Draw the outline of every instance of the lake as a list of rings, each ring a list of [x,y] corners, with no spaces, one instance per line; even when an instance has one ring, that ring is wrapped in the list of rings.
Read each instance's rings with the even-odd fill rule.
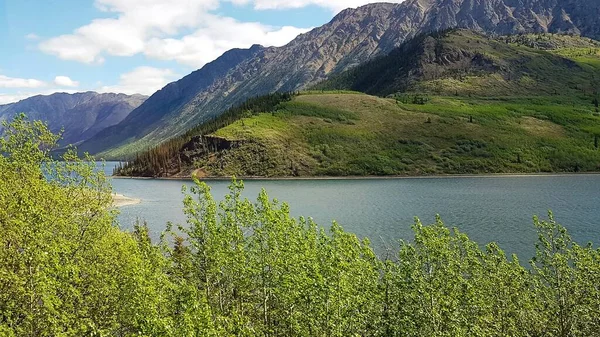
[[[385,247],[396,246],[399,239],[412,240],[411,226],[416,215],[425,224],[434,223],[437,213],[448,227],[457,227],[471,238],[483,245],[491,241],[498,242],[507,253],[517,253],[524,263],[534,255],[534,245],[537,238],[532,219],[535,214],[546,219],[548,210],[552,210],[558,222],[567,227],[574,239],[581,244],[589,242],[600,243],[600,212],[597,208],[600,203],[600,175],[558,175],[554,176],[497,176],[385,179],[311,180],[253,180],[245,182],[245,197],[255,201],[261,188],[265,188],[271,197],[290,203],[292,215],[310,217],[322,226],[328,227],[334,219],[347,230],[361,237],[369,237],[378,253],[385,251]],[[124,229],[130,229],[137,218],[147,221],[154,237],[158,237],[167,222],[185,223],[185,218],[181,210],[183,197],[181,190],[182,185],[192,186],[191,181],[163,180],[113,179],[112,184],[116,193],[142,200],[141,204],[120,208],[119,222]],[[228,181],[209,181],[214,196],[219,201],[227,193]],[[113,163],[107,163],[107,172],[112,172]]]

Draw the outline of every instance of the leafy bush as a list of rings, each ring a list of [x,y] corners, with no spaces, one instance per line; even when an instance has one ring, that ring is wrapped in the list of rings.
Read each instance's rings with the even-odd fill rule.
[[[0,140],[0,216],[0,336],[100,336],[104,335],[127,336],[139,333],[159,335],[167,331],[159,309],[168,304],[161,290],[170,286],[161,269],[166,260],[148,240],[141,240],[145,234],[140,228],[131,234],[123,233],[115,224],[115,213],[110,210],[112,202],[111,190],[103,172],[97,172],[91,158],[78,159],[74,151],[67,152],[59,162],[49,158],[49,150],[54,148],[58,138],[49,132],[46,125],[39,122],[29,122],[22,115],[10,124],[5,124],[6,137]]]
[[[374,254],[367,239],[361,240],[334,222],[328,232],[309,219],[292,219],[288,205],[270,199],[263,189],[255,203],[241,197],[244,183],[234,180],[224,201],[215,202],[207,185],[198,181],[185,197],[184,208],[188,224],[175,227],[169,224],[158,246],[151,243],[146,226],[138,224],[133,233],[124,233],[114,224],[110,190],[103,175],[94,170],[94,165],[67,154],[63,163],[50,160],[48,151],[56,141],[43,124],[20,118],[7,127],[7,137],[0,141],[0,220],[0,333],[4,336],[404,336],[595,336],[600,329],[600,250],[576,244],[550,213],[548,221],[533,220],[540,235],[530,269],[524,267],[516,256],[509,257],[493,242],[483,249],[458,230],[446,228],[440,219],[427,226],[416,220],[413,226],[414,240],[401,242],[399,251],[382,259]],[[385,163],[385,157],[375,161]]]

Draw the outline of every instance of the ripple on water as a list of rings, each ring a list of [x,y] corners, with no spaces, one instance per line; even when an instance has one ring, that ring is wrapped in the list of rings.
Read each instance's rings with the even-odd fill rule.
[[[596,210],[600,202],[600,175],[569,175],[564,176],[470,177],[368,180],[351,180],[247,181],[244,196],[254,201],[262,187],[266,188],[269,196],[290,203],[293,216],[311,216],[322,226],[329,226],[332,220],[336,220],[347,230],[355,233],[360,237],[369,237],[378,252],[383,252],[386,245],[394,244],[400,239],[412,239],[411,226],[416,215],[424,223],[433,223],[437,213],[449,227],[455,226],[482,245],[495,240],[509,253],[518,253],[523,262],[533,256],[536,236],[532,218],[535,214],[547,219],[547,210],[552,209],[557,220],[569,229],[574,239],[581,243],[592,241],[600,244],[600,213]],[[128,197],[142,199],[142,203],[122,208],[119,220],[124,228],[130,228],[137,218],[147,221],[156,238],[167,222],[185,223],[182,208],[181,185],[192,185],[187,181],[114,179],[113,184],[115,191]],[[227,192],[228,181],[210,181],[214,197],[220,200]]]

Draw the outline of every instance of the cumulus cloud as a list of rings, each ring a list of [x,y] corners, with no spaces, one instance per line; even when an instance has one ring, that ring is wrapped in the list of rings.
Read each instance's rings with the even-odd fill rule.
[[[54,83],[59,86],[64,87],[78,87],[80,82],[74,81],[70,78],[66,76],[56,76],[54,80]]]
[[[174,60],[193,67],[200,67],[207,62],[212,61],[226,50],[237,47],[248,47],[255,43],[271,46],[283,45],[307,29],[292,27],[274,27],[257,23],[241,22],[232,18],[211,14],[219,6],[220,0],[96,0],[95,4],[100,10],[116,14],[113,18],[96,19],[84,26],[75,29],[72,34],[61,35],[41,42],[38,47],[44,52],[66,60],[76,61],[88,64],[102,64],[107,56],[132,56],[140,53],[152,58],[164,60]],[[248,1],[235,0],[234,3],[242,4]],[[179,36],[185,32],[186,36]],[[260,4],[255,5],[260,8]]]
[[[21,91],[10,93],[0,93],[0,105],[15,103],[20,101],[34,96],[43,95],[50,95],[59,92],[63,93],[68,93],[72,94],[78,91],[75,90],[63,88],[48,88],[50,89],[27,91]]]
[[[180,29],[193,26],[199,15],[209,8],[211,0],[192,1],[186,0],[96,0],[95,5],[103,11],[117,13],[117,18],[96,19],[87,25],[77,28],[72,34],[62,35],[40,43],[40,49],[47,53],[55,55],[62,59],[78,61],[84,63],[102,63],[104,59],[103,54],[118,56],[131,56],[143,51],[145,40],[154,35],[176,34]]]
[[[49,95],[56,92],[62,92],[73,93],[77,90],[72,89],[78,86],[79,82],[74,81],[65,76],[56,76],[54,82],[46,82],[35,79],[14,78],[0,75],[0,88],[4,89],[0,94],[0,105],[14,103],[27,98],[38,95]]]
[[[143,41],[144,35],[142,31],[131,22],[125,20],[115,19],[98,19],[87,25],[79,28],[75,30],[74,34],[63,35],[44,41],[40,44],[40,48],[43,52],[57,56],[62,59],[77,61],[90,64],[100,64],[104,62],[103,52],[116,56],[132,56],[143,50],[144,43]]]
[[[0,75],[0,88],[38,88],[46,86],[45,82],[39,80],[33,79],[14,78],[2,75]]]
[[[150,95],[162,88],[167,84],[178,78],[178,75],[170,69],[165,69],[144,66],[136,68],[130,72],[121,75],[119,83],[116,85],[100,87],[97,91],[104,93],[112,92],[113,93],[138,94]]]
[[[32,94],[28,93],[16,93],[12,94],[0,93],[0,105],[3,105],[17,102],[26,98],[33,96]]]
[[[197,30],[193,33],[179,39],[167,38],[153,38],[148,41],[144,53],[149,57],[162,60],[175,60],[180,63],[197,68],[215,59],[231,48],[247,48],[254,44],[260,44],[270,46],[280,46],[287,43],[299,34],[308,30],[291,27],[284,27],[274,30],[259,23],[245,23],[229,18],[206,15],[206,26]]]
[[[0,75],[0,88],[5,88],[9,90],[0,93],[0,105],[14,103],[24,99],[38,95],[49,95],[56,92],[76,93],[80,83],[66,76],[56,76],[52,83],[48,83],[33,79],[27,79],[11,78],[6,76]],[[102,93],[112,92],[113,93],[138,94],[150,95],[162,88],[167,84],[179,78],[181,76],[170,69],[164,69],[142,66],[134,69],[130,72],[121,75],[119,81],[116,85],[102,86],[97,87],[96,91]]]

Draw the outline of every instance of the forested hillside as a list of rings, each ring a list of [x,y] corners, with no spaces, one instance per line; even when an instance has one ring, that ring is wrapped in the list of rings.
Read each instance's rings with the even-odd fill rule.
[[[178,173],[184,172],[190,169],[190,165],[198,156],[208,156],[212,153],[229,148],[229,145],[224,148],[219,146],[221,138],[207,136],[241,119],[260,113],[274,113],[281,103],[291,100],[293,93],[275,93],[270,95],[262,96],[250,99],[241,105],[228,110],[215,119],[198,125],[181,136],[175,137],[149,150],[136,155],[135,159],[117,168],[116,174],[136,176],[167,176]]]
[[[328,231],[309,220],[291,218],[288,205],[271,200],[263,190],[255,203],[240,197],[244,184],[233,180],[229,195],[221,202],[213,199],[207,186],[199,182],[187,193],[183,207],[189,221],[179,228],[168,227],[161,242],[152,243],[145,225],[137,225],[132,233],[120,230],[111,207],[110,189],[102,173],[95,173],[94,165],[68,154],[63,162],[54,162],[46,155],[56,140],[42,123],[30,123],[20,118],[7,128],[7,137],[0,140],[0,180],[0,328],[1,336],[346,336],[595,336],[600,329],[600,250],[572,242],[566,230],[549,217],[548,221],[534,220],[539,236],[532,264],[521,263],[529,257],[507,257],[495,243],[483,248],[458,231],[445,228],[440,219],[433,225],[413,224],[414,240],[400,242],[400,248],[378,258],[366,239],[360,239],[334,223]]]

